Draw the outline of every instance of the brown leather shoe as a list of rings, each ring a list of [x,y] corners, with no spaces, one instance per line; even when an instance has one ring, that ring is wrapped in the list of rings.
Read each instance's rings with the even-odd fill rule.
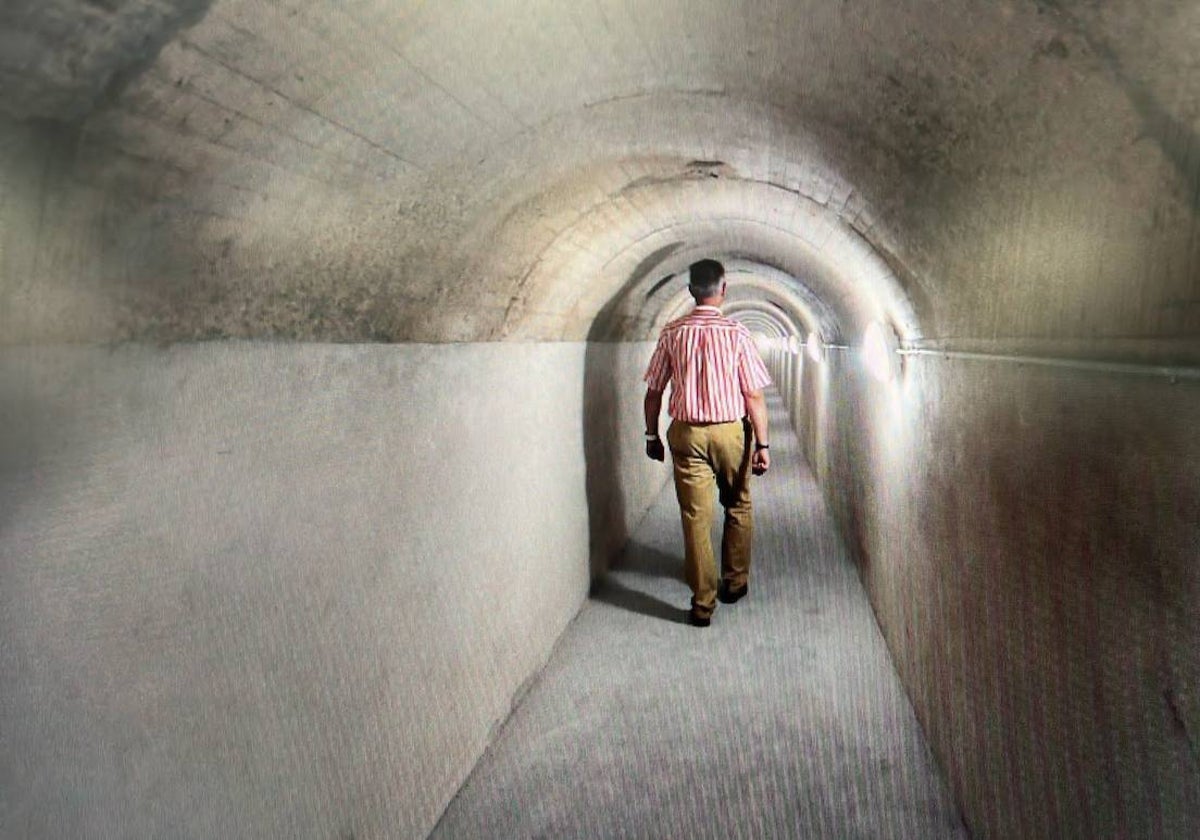
[[[732,604],[738,601],[748,593],[748,582],[737,589],[730,589],[728,585],[725,581],[721,581],[718,591],[718,600],[723,603],[728,604]]]

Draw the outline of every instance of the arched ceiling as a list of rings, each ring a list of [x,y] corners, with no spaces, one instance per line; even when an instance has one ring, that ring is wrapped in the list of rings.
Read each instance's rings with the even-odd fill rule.
[[[400,2],[380,0],[16,0],[2,12],[0,165],[7,194],[1,318],[9,340],[268,336],[343,341],[636,338],[652,329],[669,290],[646,294],[657,280],[708,254],[759,266],[763,295],[784,277],[812,319],[846,332],[870,317],[887,318],[909,340],[1179,342],[1200,329],[1200,57],[1200,4],[1170,0],[977,2],[945,0],[767,2],[562,0]]]

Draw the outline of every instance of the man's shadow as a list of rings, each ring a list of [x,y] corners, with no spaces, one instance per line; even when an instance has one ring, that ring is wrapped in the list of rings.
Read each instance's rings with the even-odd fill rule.
[[[604,575],[594,582],[590,595],[592,599],[632,612],[674,623],[687,623],[687,609],[676,607],[648,593],[629,586],[610,573]],[[627,572],[647,577],[665,578],[682,581],[682,559],[647,546],[631,541],[613,565],[613,572]]]

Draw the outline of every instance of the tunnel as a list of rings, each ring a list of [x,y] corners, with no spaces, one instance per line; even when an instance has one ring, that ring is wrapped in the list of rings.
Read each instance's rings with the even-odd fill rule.
[[[763,0],[520,0],[8,0],[0,10],[0,838],[830,837],[1175,838],[1200,836],[1200,44],[1200,5],[1186,0]],[[754,480],[757,544],[750,595],[699,630],[680,621],[688,599],[670,470],[643,453],[642,377],[662,327],[689,311],[688,265],[718,258],[730,285],[723,313],[748,327],[771,373],[772,474]]]

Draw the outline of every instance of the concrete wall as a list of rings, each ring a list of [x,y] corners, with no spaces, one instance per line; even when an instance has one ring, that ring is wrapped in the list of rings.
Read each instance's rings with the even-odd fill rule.
[[[1194,380],[942,357],[907,357],[904,379],[886,386],[864,374],[857,353],[833,353],[826,364],[805,366],[804,411],[797,415],[816,470],[853,550],[898,669],[976,838],[1186,837],[1200,834],[1200,491],[1195,465],[1200,457],[1200,388]]]
[[[619,376],[639,364],[646,348],[508,344],[423,346],[226,344],[6,348],[0,363],[0,837],[424,837],[584,598],[589,584],[589,494],[607,499],[614,545],[662,481],[652,470],[626,472],[625,484],[611,481],[641,449],[638,381],[625,385]],[[584,464],[601,439],[614,464]],[[589,388],[588,414],[582,410],[585,373],[613,385]],[[593,521],[590,542],[606,528]]]
[[[648,460],[644,453],[643,401],[645,386],[642,378],[656,342],[588,342],[581,399],[585,426],[584,448],[587,471],[588,504],[593,577],[602,573],[608,560],[626,544],[635,527],[670,477],[670,468]],[[664,407],[660,422],[660,432],[664,434],[669,421]]]

